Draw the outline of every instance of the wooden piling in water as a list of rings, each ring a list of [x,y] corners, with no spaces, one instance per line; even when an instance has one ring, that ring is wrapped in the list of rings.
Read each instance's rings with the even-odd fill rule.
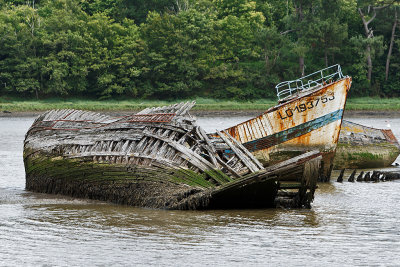
[[[348,179],[348,182],[354,182],[355,178],[356,170],[354,170],[351,174]]]
[[[367,172],[365,176],[364,175],[364,180],[365,182],[369,182],[371,180],[370,177],[370,172]]]
[[[358,182],[362,182],[363,180],[364,171],[361,171],[361,172],[357,177],[356,181]]]
[[[345,169],[342,169],[337,179],[337,183],[338,182],[342,183],[343,182],[343,178]]]
[[[367,172],[364,176],[364,171],[361,171],[357,177],[356,180],[358,182],[363,182],[363,181],[367,182],[371,182],[371,181],[375,183],[382,182],[397,180],[400,180],[400,172],[379,171],[372,171],[372,175],[371,172]],[[354,182],[354,179],[356,174],[356,170],[353,170],[352,174],[349,176],[348,181],[350,182]],[[339,175],[338,180],[339,183],[339,179],[341,175]],[[342,169],[341,174],[344,172]]]

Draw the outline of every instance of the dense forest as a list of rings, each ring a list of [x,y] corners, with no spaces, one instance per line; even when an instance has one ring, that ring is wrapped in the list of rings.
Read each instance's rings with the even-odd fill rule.
[[[315,1],[303,0],[89,0],[0,0],[0,95],[12,95],[41,98],[58,96],[65,97],[90,97],[102,99],[116,97],[158,99],[188,98],[196,96],[225,99],[229,98],[238,99],[275,98],[275,85],[281,81],[296,78],[333,64],[341,64],[344,73],[353,77],[352,96],[400,97],[400,1],[370,1],[336,0]]]

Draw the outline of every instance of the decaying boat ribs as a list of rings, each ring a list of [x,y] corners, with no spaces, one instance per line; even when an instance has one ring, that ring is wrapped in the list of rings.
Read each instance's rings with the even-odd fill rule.
[[[390,166],[400,154],[400,146],[396,138],[390,129],[379,129],[365,126],[344,120],[340,131],[339,140],[334,162],[334,168],[377,168]]]
[[[310,152],[266,168],[243,146],[226,132],[218,132],[212,136],[205,133],[201,127],[197,126],[194,118],[189,113],[195,102],[188,102],[160,108],[148,108],[134,115],[117,118],[97,113],[78,110],[52,110],[38,117],[26,134],[24,146],[24,160],[26,172],[26,188],[33,191],[110,201],[117,203],[154,208],[177,209],[234,208],[287,206],[294,207],[308,207],[313,197],[320,166],[321,157],[319,152]],[[288,174],[296,178],[291,181],[284,181]]]

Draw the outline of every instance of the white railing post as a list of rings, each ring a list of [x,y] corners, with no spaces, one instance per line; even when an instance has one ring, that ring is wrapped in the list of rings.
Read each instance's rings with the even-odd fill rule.
[[[292,95],[293,91],[299,92],[310,89],[314,86],[322,85],[325,81],[336,78],[334,77],[337,76],[339,77],[335,79],[340,79],[344,77],[340,65],[336,64],[325,68],[295,80],[278,83],[275,87],[277,92],[278,99],[282,96],[284,97]],[[328,73],[325,77],[324,72],[325,70]],[[302,81],[307,81],[306,85]],[[318,78],[318,73],[320,74],[320,78]],[[293,83],[295,87],[292,87],[292,83]]]

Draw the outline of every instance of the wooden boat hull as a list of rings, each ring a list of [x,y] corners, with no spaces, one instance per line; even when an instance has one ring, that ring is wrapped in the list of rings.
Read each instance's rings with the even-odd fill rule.
[[[391,130],[378,129],[343,120],[343,123],[340,132],[338,145],[334,162],[334,169],[352,168],[354,169],[367,168],[377,168],[390,166],[400,154],[400,146],[396,138]]]
[[[100,163],[91,161],[74,160],[37,153],[32,157],[25,158],[26,178],[26,190],[51,194],[60,194],[80,198],[84,198],[108,201],[119,204],[152,208],[188,210],[193,209],[257,208],[273,208],[280,206],[296,208],[309,207],[313,200],[321,157],[317,152],[290,162],[283,162],[280,166],[245,176],[222,186],[206,185],[195,173],[191,173],[186,170],[160,168],[155,166],[147,166],[119,164],[107,162]],[[294,187],[280,180],[280,176],[288,172],[297,173],[298,181]],[[289,204],[282,203],[279,199],[284,197],[290,195],[286,200]],[[281,189],[297,189],[294,191],[288,192]]]
[[[37,192],[68,195],[72,196],[109,201],[117,203],[152,208],[175,209],[239,208],[274,207],[280,206],[295,207],[308,207],[313,199],[321,158],[319,151],[305,154],[266,168],[245,148],[227,133],[220,133],[215,139],[210,139],[187,112],[195,103],[191,105],[182,104],[169,107],[149,109],[130,116],[116,118],[97,113],[75,110],[60,110],[50,111],[38,117],[26,134],[24,145],[24,160],[26,175],[26,189]],[[296,174],[297,180],[289,186],[280,179],[288,173]]]
[[[172,209],[210,209],[233,208],[272,208],[276,206],[274,202],[278,191],[277,176],[271,176],[261,181],[255,180],[244,186],[236,187],[231,187],[227,190],[219,190],[211,187],[205,190],[198,186],[176,181],[176,177],[182,177],[184,174],[174,169],[162,170],[155,168],[139,166],[133,166],[134,171],[126,171],[126,165],[104,164],[99,164],[76,162],[60,159],[43,160],[39,158],[26,162],[27,170],[26,189],[31,191],[54,194],[68,195],[74,197],[109,201],[119,204],[151,208]]]
[[[320,150],[323,154],[323,169],[320,180],[328,182],[333,165],[333,160],[338,139],[348,91],[351,85],[351,78],[346,77],[338,81],[327,84],[319,88],[300,93],[283,103],[271,108],[259,116],[227,129],[228,133],[239,141],[261,161],[265,165],[273,164],[310,150]]]

